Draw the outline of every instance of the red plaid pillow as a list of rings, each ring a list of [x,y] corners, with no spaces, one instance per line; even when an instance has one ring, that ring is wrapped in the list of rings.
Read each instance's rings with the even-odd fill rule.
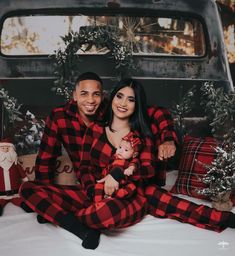
[[[195,138],[190,136],[186,136],[184,140],[179,167],[178,177],[175,184],[171,190],[172,193],[188,195],[194,197],[202,199],[208,199],[206,196],[200,195],[194,190],[197,188],[204,188],[207,186],[198,178],[203,176],[206,172],[205,167],[198,162],[209,164],[213,161],[216,156],[216,153],[214,149],[217,145],[215,139],[211,137],[207,137],[203,139],[201,138]]]

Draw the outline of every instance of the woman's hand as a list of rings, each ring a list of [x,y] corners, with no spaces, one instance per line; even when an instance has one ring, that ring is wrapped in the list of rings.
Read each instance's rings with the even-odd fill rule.
[[[165,142],[160,145],[159,144],[158,151],[158,159],[162,161],[163,160],[167,160],[169,158],[174,156],[175,155],[176,147],[174,141],[167,141]]]
[[[112,195],[114,191],[116,191],[119,187],[119,183],[109,174],[103,178],[102,179],[97,181],[99,183],[104,183],[104,189],[105,195],[110,196]]]

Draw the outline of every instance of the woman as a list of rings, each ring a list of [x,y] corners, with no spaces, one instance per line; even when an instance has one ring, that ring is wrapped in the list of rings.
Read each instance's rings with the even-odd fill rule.
[[[107,122],[105,126],[94,124],[87,128],[83,143],[83,152],[80,167],[77,174],[81,183],[81,186],[74,186],[48,185],[38,182],[28,182],[23,184],[21,188],[21,194],[28,206],[45,219],[73,233],[83,240],[82,245],[86,248],[95,249],[99,243],[100,230],[126,227],[134,224],[140,221],[147,211],[147,201],[144,195],[142,180],[154,176],[154,155],[152,143],[150,137],[151,133],[147,122],[146,103],[146,99],[144,91],[141,85],[137,82],[131,79],[126,79],[119,82],[110,95],[110,102],[108,107]],[[119,187],[119,181],[122,177],[123,173],[115,170],[101,180],[102,169],[109,164],[122,138],[127,135],[131,131],[138,131],[144,142],[144,146],[140,154],[138,163],[132,168],[135,168],[133,177],[136,187],[136,192],[133,196],[126,199],[119,199],[111,196]],[[97,203],[93,203],[93,192],[96,182],[104,183],[104,190],[106,198]]]

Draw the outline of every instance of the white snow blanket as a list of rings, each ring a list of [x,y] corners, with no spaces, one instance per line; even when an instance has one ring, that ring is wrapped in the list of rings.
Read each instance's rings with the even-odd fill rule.
[[[109,232],[101,235],[101,239],[99,247],[95,250],[86,250],[81,246],[81,242],[77,237],[63,229],[50,224],[38,224],[36,218],[36,213],[26,213],[21,209],[9,203],[4,209],[3,216],[0,217],[0,256],[91,256],[136,256],[140,255],[155,256],[205,256],[230,256],[235,255],[235,229],[227,229],[221,233],[200,229],[188,224],[184,224],[174,220],[164,219],[158,219],[148,215],[139,223],[130,227]],[[171,187],[175,180],[177,173],[174,171],[167,174],[167,188]],[[195,202],[209,204],[208,202],[184,196],[183,198],[189,199]],[[235,207],[232,211],[235,212]]]

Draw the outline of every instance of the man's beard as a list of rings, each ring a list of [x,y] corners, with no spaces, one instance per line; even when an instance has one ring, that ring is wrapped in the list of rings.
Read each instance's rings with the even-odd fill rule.
[[[14,163],[17,161],[17,155],[14,149],[12,148],[10,148],[8,152],[0,152],[0,168],[1,166],[4,170],[8,170],[12,165]]]

